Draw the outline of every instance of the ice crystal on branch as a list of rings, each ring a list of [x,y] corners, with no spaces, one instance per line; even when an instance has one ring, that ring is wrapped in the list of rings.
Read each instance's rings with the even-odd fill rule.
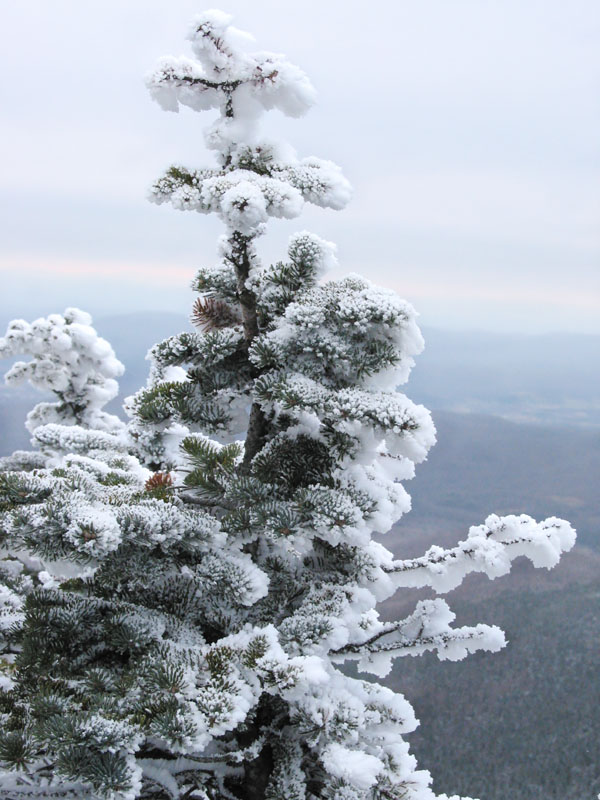
[[[33,438],[48,460],[38,463],[21,455],[6,463],[0,484],[0,544],[8,555],[0,569],[0,717],[0,798],[64,798],[254,800],[432,800],[429,773],[418,770],[404,737],[418,725],[409,702],[381,685],[347,675],[338,666],[354,660],[363,671],[385,676],[394,658],[435,651],[440,659],[459,659],[478,649],[497,650],[505,644],[502,632],[490,625],[454,626],[455,616],[443,599],[419,601],[407,619],[383,623],[374,607],[401,587],[424,586],[447,592],[472,570],[500,576],[520,554],[548,568],[574,543],[574,533],[565,521],[491,516],[454,549],[430,548],[422,558],[399,561],[372,536],[389,530],[411,506],[404,486],[436,440],[430,413],[395,390],[406,381],[423,344],[412,306],[357,275],[329,281],[326,273],[335,262],[335,246],[307,231],[292,235],[285,261],[261,264],[255,244],[270,218],[296,218],[306,202],[339,210],[349,201],[350,188],[337,165],[317,158],[298,158],[290,146],[264,138],[259,123],[264,112],[275,108],[292,117],[305,113],[315,99],[307,76],[280,55],[252,51],[251,38],[231,27],[229,16],[212,10],[195,19],[189,37],[195,58],[164,58],[147,79],[151,95],[166,109],[218,110],[217,120],[206,130],[206,142],[216,156],[216,167],[171,167],[153,186],[150,199],[179,209],[217,214],[225,225],[216,266],[201,266],[194,281],[193,330],[154,345],[149,384],[126,402],[130,420],[126,432],[106,425],[83,383],[83,405],[94,413],[44,419]],[[66,393],[71,377],[87,376],[83,353],[65,366],[51,336],[35,357],[50,359],[54,391]],[[66,316],[47,324],[67,330]]]
[[[27,427],[32,432],[40,426],[49,423],[70,424],[114,432],[122,427],[118,418],[100,409],[119,394],[116,378],[123,374],[124,367],[117,359],[109,343],[98,336],[92,325],[90,315],[75,308],[67,308],[63,315],[53,314],[30,323],[20,319],[11,322],[4,337],[0,339],[0,357],[7,358],[24,355],[31,355],[29,362],[17,361],[5,375],[5,381],[10,385],[18,385],[28,380],[35,388],[53,393],[57,398],[57,403],[39,403],[28,416]]]

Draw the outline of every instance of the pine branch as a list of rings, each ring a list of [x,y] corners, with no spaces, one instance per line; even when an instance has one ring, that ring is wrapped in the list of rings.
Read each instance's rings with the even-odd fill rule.
[[[447,592],[459,585],[469,572],[482,572],[492,579],[508,573],[515,558],[522,556],[529,558],[535,566],[553,567],[559,561],[561,553],[571,549],[575,541],[575,533],[568,522],[552,517],[539,523],[527,515],[500,517],[491,514],[483,525],[472,527],[466,540],[447,550],[434,546],[422,557],[397,561],[383,567],[384,571],[394,577],[397,586],[430,586],[439,592]]]
[[[452,632],[429,636],[404,637],[388,642],[381,642],[380,640],[391,633],[398,632],[398,629],[386,630],[379,633],[362,643],[352,643],[331,652],[332,656],[340,656],[352,654],[362,655],[393,652],[399,655],[420,655],[423,651],[442,648],[451,643],[467,642],[474,640],[482,640],[488,631],[469,628],[455,629]],[[410,653],[412,649],[418,651]]]
[[[212,296],[208,295],[196,299],[191,316],[191,322],[205,333],[214,330],[229,327],[237,324],[241,321],[235,309],[227,303]]]

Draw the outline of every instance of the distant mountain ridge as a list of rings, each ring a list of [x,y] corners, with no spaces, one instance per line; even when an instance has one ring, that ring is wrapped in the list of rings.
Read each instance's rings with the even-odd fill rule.
[[[533,423],[555,429],[551,439],[560,438],[560,428],[600,429],[600,370],[594,367],[600,362],[600,337],[572,334],[552,334],[537,336],[447,331],[426,328],[423,332],[426,342],[426,349],[417,359],[405,391],[411,399],[439,412],[492,416],[515,422]],[[150,366],[145,357],[151,345],[183,330],[193,330],[186,315],[166,312],[138,312],[99,318],[94,321],[100,334],[109,340],[126,367],[125,375],[120,380],[120,396],[109,405],[112,412],[121,413],[122,400],[145,384]],[[12,389],[0,384],[0,422],[3,432],[0,450],[5,453],[27,445],[28,437],[22,426],[27,412],[42,397],[29,387]],[[479,425],[472,416],[471,425]]]
[[[423,329],[427,348],[418,358],[409,383],[409,395],[429,407],[467,413],[491,414],[515,421],[555,425],[600,426],[600,371],[596,368],[600,362],[600,337],[574,334],[549,334],[533,336],[479,332],[460,332]]]
[[[426,349],[417,359],[406,390],[411,399],[432,408],[463,413],[474,413],[497,416],[514,421],[556,426],[600,427],[600,336],[567,333],[538,335],[500,334],[478,331],[457,331],[423,328]],[[96,318],[95,324],[100,334],[109,340],[128,370],[121,380],[121,399],[145,384],[149,366],[144,358],[150,346],[166,337],[193,328],[185,315],[167,312],[138,312]],[[112,404],[112,410],[118,410],[121,401]]]
[[[411,399],[432,408],[463,413],[476,413],[498,416],[517,422],[588,427],[600,427],[600,336],[572,334],[520,335],[470,331],[447,331],[424,327],[425,350],[417,359],[406,390]],[[98,331],[110,341],[128,368],[123,381],[124,395],[131,393],[145,381],[148,370],[143,358],[148,349],[161,339],[192,327],[187,316],[160,312],[141,313],[100,318],[96,322]]]

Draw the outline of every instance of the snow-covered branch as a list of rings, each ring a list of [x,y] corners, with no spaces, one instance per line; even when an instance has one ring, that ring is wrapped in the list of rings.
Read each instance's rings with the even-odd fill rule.
[[[112,432],[122,429],[123,425],[117,417],[101,410],[103,406],[118,395],[118,384],[115,379],[123,374],[124,368],[108,342],[99,336],[93,327],[91,315],[76,308],[67,308],[63,314],[53,314],[30,323],[23,320],[13,320],[9,325],[5,336],[0,339],[0,358],[9,358],[20,355],[31,355],[30,362],[18,361],[5,375],[6,384],[17,385],[27,381],[37,389],[52,392],[59,402],[38,404],[27,416],[27,428],[32,432],[40,426],[49,423],[76,425]]]
[[[416,656],[435,649],[440,660],[461,660],[469,654],[478,650],[497,651],[506,645],[504,634],[498,627],[480,624],[472,627],[451,628],[455,615],[443,599],[420,601],[411,615],[403,621],[391,623],[380,623],[379,629],[362,641],[351,642],[332,652],[332,659],[340,663],[347,660],[360,660],[360,668],[383,677],[391,669],[392,658],[409,655]]]
[[[470,527],[468,538],[449,550],[433,545],[422,557],[396,561],[383,569],[389,573],[397,587],[421,587],[428,586],[441,593],[448,592],[459,585],[467,574],[474,572],[482,572],[492,579],[508,573],[513,560],[520,556],[525,556],[537,567],[553,568],[558,563],[562,552],[570,551],[575,542],[575,531],[567,521],[555,517],[551,517],[539,523],[527,515],[511,515],[503,517],[491,514],[482,525]]]

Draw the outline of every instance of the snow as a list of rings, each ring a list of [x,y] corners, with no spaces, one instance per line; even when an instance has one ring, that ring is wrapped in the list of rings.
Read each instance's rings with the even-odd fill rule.
[[[76,546],[78,550],[92,556],[99,556],[115,550],[121,542],[121,530],[114,515],[100,507],[87,506],[82,503],[76,508],[76,512],[72,515],[69,527],[65,530],[65,536]]]
[[[0,463],[8,475],[0,515],[0,654],[25,623],[26,604],[46,603],[49,621],[81,619],[85,635],[96,625],[106,639],[81,649],[79,623],[72,626],[78,657],[60,660],[61,717],[72,719],[74,746],[122,756],[130,788],[103,794],[117,800],[139,797],[143,779],[176,798],[187,775],[198,777],[197,797],[233,796],[222,781],[235,778],[269,741],[273,762],[271,795],[299,800],[307,794],[307,775],[322,781],[322,795],[340,800],[364,800],[375,792],[411,800],[433,800],[429,774],[418,770],[404,737],[419,724],[408,700],[380,685],[347,676],[337,667],[352,659],[360,670],[385,677],[396,658],[434,652],[443,660],[458,660],[477,650],[497,651],[505,645],[504,633],[492,625],[455,626],[455,615],[442,598],[420,600],[406,619],[383,622],[374,606],[402,587],[451,591],[473,570],[494,578],[507,573],[517,556],[549,569],[574,545],[575,533],[567,522],[553,517],[539,523],[527,516],[490,516],[454,548],[431,547],[421,558],[397,560],[372,534],[387,532],[412,505],[405,487],[436,441],[430,412],[395,390],[405,382],[424,344],[412,305],[358,275],[327,281],[326,272],[337,265],[335,245],[305,230],[290,237],[286,261],[263,266],[255,246],[271,218],[294,219],[307,204],[341,210],[351,199],[351,186],[333,162],[315,157],[299,158],[291,146],[265,138],[260,128],[264,112],[275,108],[292,117],[306,113],[316,97],[305,74],[279,54],[256,51],[249,35],[232,27],[230,16],[214,9],[195,17],[188,35],[194,57],[163,57],[147,80],[152,97],[167,110],[219,111],[204,136],[217,158],[215,168],[172,167],[152,186],[151,200],[183,210],[217,214],[225,225],[217,265],[200,268],[192,288],[221,306],[214,324],[174,336],[151,348],[148,385],[126,401],[129,425],[101,410],[116,394],[123,369],[109,344],[95,333],[90,315],[74,308],[33,321],[13,320],[0,343],[0,357],[29,356],[7,372],[8,383],[26,382],[56,394],[58,402],[38,404],[27,420],[38,453],[17,453]],[[267,438],[249,464],[250,438],[227,451],[223,445],[246,435],[251,406],[266,418]],[[87,687],[91,675],[116,686],[107,709]],[[114,634],[120,664],[90,668]],[[0,660],[0,690],[11,690],[13,650]],[[286,722],[261,724],[265,697]],[[92,797],[84,784],[68,783],[64,797]],[[66,742],[51,737],[37,744],[64,755]],[[47,777],[35,778],[34,797],[50,796]],[[170,757],[137,758],[142,744]],[[120,661],[139,670],[132,687]],[[216,782],[205,792],[201,785],[207,774]],[[64,586],[74,576],[83,589]]]
[[[328,772],[337,777],[347,780],[358,788],[365,790],[377,783],[377,778],[383,767],[381,760],[376,757],[358,750],[353,750],[336,743],[332,743],[327,746],[321,757],[324,765]]]
[[[198,63],[186,57],[161,59],[156,68],[147,77],[147,84],[152,96],[165,110],[177,111],[180,105],[186,105],[196,110],[205,110],[224,104],[223,91],[213,85],[225,85],[234,102],[239,101],[245,117],[257,114],[257,110],[267,110],[275,108],[292,117],[302,116],[314,103],[316,98],[314,89],[305,74],[279,54],[265,52],[245,53],[242,49],[252,38],[228,24],[222,12],[208,11],[194,20],[188,36]]]
[[[213,174],[210,170],[190,171],[180,169],[174,174],[172,169],[154,184],[149,195],[150,200],[158,204],[169,202],[178,210],[191,210],[203,213],[217,213],[230,229],[239,231],[247,235],[256,235],[269,217],[292,219],[300,215],[307,201],[325,208],[339,209],[345,206],[350,198],[349,185],[338,168],[328,162],[324,162],[299,169],[269,165],[269,174],[257,174],[251,170],[240,168],[231,168],[223,174]],[[220,140],[215,140],[215,146],[224,147]]]
[[[569,551],[575,543],[575,532],[568,522],[552,517],[540,523],[525,515],[500,517],[496,515],[490,515],[483,525],[471,527],[467,539],[448,551],[433,545],[421,558],[395,562],[386,568],[397,586],[415,587],[430,586],[438,592],[447,592],[459,585],[469,572],[482,572],[492,579],[508,573],[515,558],[522,556],[529,558],[536,567],[552,568],[558,563],[561,553]]]
[[[39,403],[28,416],[27,427],[32,432],[38,427],[47,423],[83,424],[90,427],[113,432],[122,429],[122,424],[118,418],[101,410],[103,406],[118,395],[118,384],[115,379],[123,374],[124,368],[107,341],[98,336],[91,324],[91,315],[76,308],[67,308],[63,314],[53,314],[28,323],[23,320],[11,321],[4,337],[0,339],[0,358],[9,358],[20,355],[31,355],[29,362],[19,361],[4,375],[8,385],[17,385],[27,381],[40,390],[53,392],[59,396],[59,403]]]

